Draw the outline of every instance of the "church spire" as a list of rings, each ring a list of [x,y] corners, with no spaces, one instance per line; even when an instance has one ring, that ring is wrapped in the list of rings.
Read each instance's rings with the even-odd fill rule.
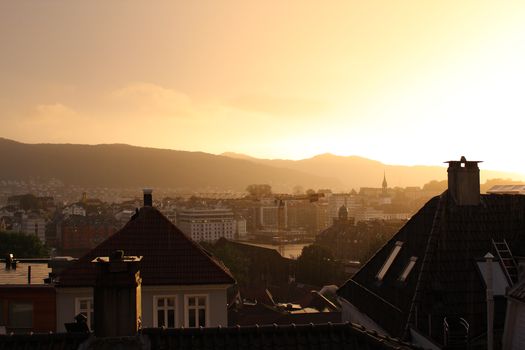
[[[382,184],[382,190],[383,194],[386,194],[387,192],[387,186],[388,188],[387,184],[386,175],[386,171],[384,171],[384,176]]]

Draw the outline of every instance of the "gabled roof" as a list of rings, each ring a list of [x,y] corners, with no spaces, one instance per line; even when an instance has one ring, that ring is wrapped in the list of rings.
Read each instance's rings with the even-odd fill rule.
[[[183,233],[155,208],[151,207],[143,207],[136,218],[130,220],[125,226],[77,261],[70,267],[60,274],[57,287],[66,287],[94,286],[97,269],[91,261],[95,258],[101,256],[108,256],[116,249],[124,250],[126,255],[143,256],[140,267],[140,271],[143,285],[171,285],[234,284],[235,280],[230,273],[222,264]]]
[[[488,251],[495,255],[492,239],[499,241],[506,239],[514,255],[524,255],[525,249],[525,196],[499,195],[482,195],[480,206],[457,206],[446,191],[441,196],[433,198],[415,215],[363,267],[352,279],[348,281],[338,290],[338,294],[367,315],[392,336],[403,337],[409,324],[427,335],[430,327],[432,339],[442,341],[444,317],[458,316],[466,319],[470,326],[470,336],[474,337],[485,332],[486,308],[485,286],[476,264]],[[393,250],[397,242],[403,242],[401,249],[381,281],[375,278]],[[399,277],[407,266],[412,256],[418,258],[405,282],[399,281]]]

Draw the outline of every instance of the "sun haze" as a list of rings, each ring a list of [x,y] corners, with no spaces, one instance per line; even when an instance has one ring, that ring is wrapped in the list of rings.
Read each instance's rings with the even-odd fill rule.
[[[434,164],[463,155],[484,161],[487,168],[525,173],[525,163],[520,155],[524,127],[525,35],[525,3],[521,1],[282,1],[125,1],[4,1],[0,3],[0,136],[26,142],[119,143],[215,153],[234,151],[259,157],[299,159],[327,152],[342,155],[354,154],[396,164]]]

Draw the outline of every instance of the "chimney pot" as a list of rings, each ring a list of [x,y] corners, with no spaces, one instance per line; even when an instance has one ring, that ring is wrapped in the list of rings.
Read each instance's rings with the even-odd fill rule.
[[[110,256],[110,261],[121,261],[123,259],[124,255],[124,251],[122,250],[115,250]]]
[[[144,202],[143,205],[151,207],[153,203],[152,202],[152,194],[153,190],[149,188],[144,188],[146,189],[143,189],[144,198]]]

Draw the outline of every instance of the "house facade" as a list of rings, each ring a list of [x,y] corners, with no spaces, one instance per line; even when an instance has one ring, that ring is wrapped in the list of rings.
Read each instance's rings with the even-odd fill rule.
[[[130,220],[125,226],[62,272],[56,281],[56,305],[57,310],[56,327],[58,332],[65,331],[64,323],[72,322],[76,314],[82,313],[87,317],[88,325],[93,326],[94,317],[93,302],[93,290],[97,276],[97,271],[93,260],[98,257],[109,256],[114,250],[123,250],[126,254],[143,257],[140,264],[142,319],[142,327],[159,327],[176,328],[227,326],[227,288],[236,282],[231,274],[222,264],[183,233],[152,205],[151,192],[145,192],[144,206]]]
[[[54,286],[44,283],[44,279],[48,277],[50,270],[48,267],[47,262],[36,259],[21,259],[22,261],[12,258],[3,260],[4,265],[0,269],[0,334],[10,333],[39,332],[55,331],[56,319],[56,299]]]

